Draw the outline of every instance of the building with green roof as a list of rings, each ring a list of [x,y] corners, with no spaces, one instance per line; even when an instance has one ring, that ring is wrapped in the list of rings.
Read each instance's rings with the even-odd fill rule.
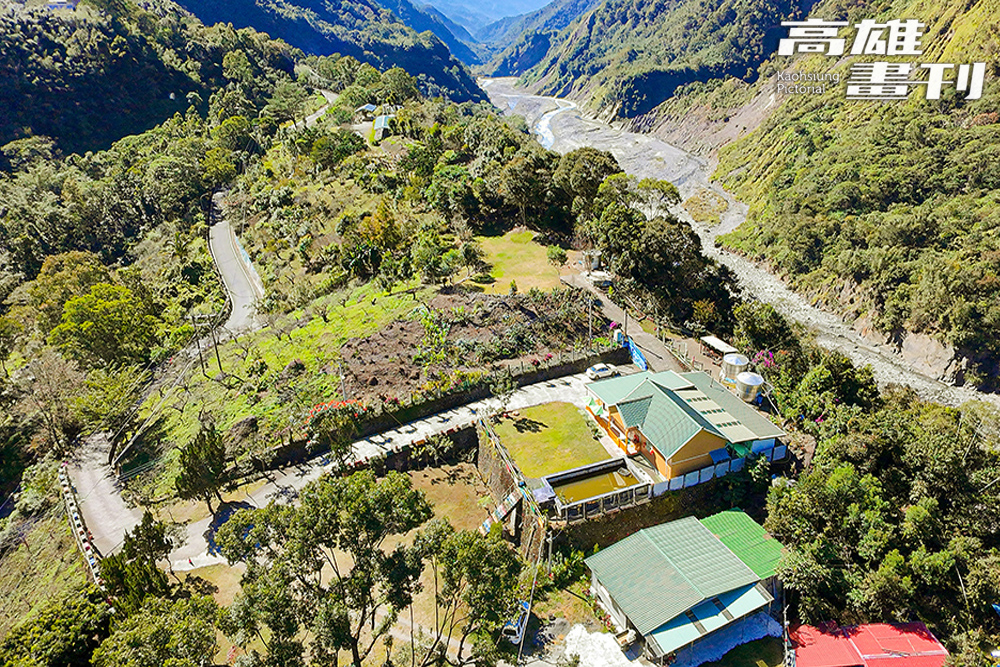
[[[689,517],[641,530],[587,558],[586,563],[592,572],[592,591],[620,630],[634,629],[643,641],[647,657],[660,663],[682,651],[687,651],[686,664],[696,664],[697,646],[738,641],[732,646],[755,640],[781,629],[765,613],[774,598],[762,583],[762,573],[773,577],[772,545],[761,539],[750,523],[766,536],[762,528],[741,512],[726,512],[702,521]],[[727,541],[718,536],[710,526],[724,534]]]
[[[785,432],[703,372],[680,374],[667,371],[658,373],[644,372],[591,383],[586,386],[593,399],[589,409],[610,437],[629,455],[642,454],[666,480],[710,466],[719,461],[774,447]]]

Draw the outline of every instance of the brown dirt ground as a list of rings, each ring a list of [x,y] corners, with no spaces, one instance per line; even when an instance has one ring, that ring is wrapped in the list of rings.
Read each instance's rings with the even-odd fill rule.
[[[423,325],[419,318],[408,320],[396,320],[369,337],[349,339],[341,348],[345,378],[354,397],[363,400],[383,400],[387,397],[402,397],[419,390],[429,382],[447,373],[458,370],[469,372],[489,370],[489,365],[480,363],[476,359],[455,358],[462,353],[453,353],[451,363],[422,366],[414,360],[425,334]],[[467,317],[451,323],[447,338],[449,342],[487,343],[492,338],[503,335],[510,326],[528,323],[553,314],[530,303],[525,296],[490,295],[474,292],[456,291],[440,292],[426,303],[429,308],[442,312],[451,320],[453,308],[464,308]],[[544,355],[567,349],[563,341],[552,341],[540,334],[532,350],[518,358],[501,363],[513,364],[543,359]],[[586,339],[586,320],[581,331],[572,327],[564,329],[564,336]],[[335,374],[340,370],[335,363],[327,371]]]

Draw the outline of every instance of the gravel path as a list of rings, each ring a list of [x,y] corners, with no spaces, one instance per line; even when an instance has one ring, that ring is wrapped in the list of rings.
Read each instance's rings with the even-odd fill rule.
[[[704,188],[716,192],[725,198],[730,205],[720,224],[713,228],[693,223],[684,211],[678,212],[691,223],[701,238],[704,253],[730,268],[735,273],[744,292],[771,304],[785,316],[802,323],[816,332],[818,343],[826,348],[841,350],[857,365],[870,365],[880,386],[893,383],[911,386],[921,397],[948,405],[959,405],[970,400],[985,400],[1000,408],[1000,396],[982,393],[970,388],[951,386],[918,372],[888,345],[875,345],[863,338],[837,316],[813,306],[761,266],[714,246],[716,237],[734,229],[746,220],[747,208],[710,179],[710,166],[707,161],[652,136],[624,131],[597,120],[584,117],[573,103],[556,98],[534,95],[516,87],[513,77],[479,80],[491,101],[506,114],[523,116],[538,135],[542,144],[562,154],[586,145],[611,152],[628,173],[641,177],[652,177],[669,180],[677,186],[684,199]]]

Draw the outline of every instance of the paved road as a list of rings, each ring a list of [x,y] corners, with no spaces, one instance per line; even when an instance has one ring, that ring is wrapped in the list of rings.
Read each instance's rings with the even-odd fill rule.
[[[396,451],[418,440],[459,427],[473,424],[479,415],[496,411],[501,406],[497,398],[489,398],[429,417],[359,441],[354,444],[355,460],[365,460],[390,451]],[[332,469],[333,463],[323,455],[299,465],[290,467],[273,475],[270,482],[245,498],[246,506],[262,507],[273,501],[281,503],[292,502],[304,486]],[[526,386],[515,392],[508,405],[509,411],[555,401],[569,402],[581,407],[585,406],[588,400],[585,385],[588,380],[584,374],[578,374]],[[188,525],[186,542],[169,555],[174,570],[181,571],[226,562],[215,551],[211,539],[213,535],[213,519],[209,518]]]
[[[209,240],[212,257],[220,273],[232,303],[232,310],[229,318],[224,325],[225,329],[234,334],[259,328],[255,304],[264,294],[263,285],[248,256],[236,236],[229,221],[219,213],[224,193],[218,192],[213,197],[213,211],[212,218],[214,222],[209,231]]]
[[[659,339],[643,330],[639,324],[633,325],[629,323],[627,333],[643,352],[650,370],[658,372],[670,370],[680,373],[688,372]],[[612,321],[624,325],[626,318],[624,311],[618,306],[610,301],[605,293],[596,287],[582,274],[576,273],[560,278],[565,283],[591,292],[599,298],[601,304],[600,309],[606,317]]]
[[[107,463],[109,444],[106,433],[98,433],[86,439],[69,462],[68,473],[76,490],[79,507],[86,526],[93,536],[93,544],[102,556],[112,554],[121,543],[125,532],[130,530],[141,520],[142,510],[128,507],[122,498],[115,474]]]

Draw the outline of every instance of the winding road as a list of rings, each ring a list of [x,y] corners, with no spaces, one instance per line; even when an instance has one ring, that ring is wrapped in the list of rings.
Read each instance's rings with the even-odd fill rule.
[[[705,188],[725,198],[729,206],[719,225],[711,227],[694,223],[685,211],[677,211],[699,233],[704,253],[730,268],[735,274],[744,292],[772,305],[785,316],[802,323],[816,332],[816,341],[825,348],[840,350],[860,366],[869,365],[880,385],[892,383],[911,386],[921,397],[954,407],[970,400],[984,400],[1000,408],[1000,396],[982,393],[970,388],[950,386],[920,372],[896,353],[891,345],[877,345],[863,338],[848,324],[835,315],[815,307],[762,267],[742,257],[716,247],[715,239],[746,221],[747,207],[711,180],[710,166],[707,161],[650,135],[629,132],[582,115],[574,102],[558,98],[531,94],[517,87],[515,78],[497,78],[478,81],[493,103],[506,114],[524,116],[544,146],[562,154],[587,145],[611,152],[627,172],[641,178],[650,177],[669,180],[677,186],[684,200]]]

